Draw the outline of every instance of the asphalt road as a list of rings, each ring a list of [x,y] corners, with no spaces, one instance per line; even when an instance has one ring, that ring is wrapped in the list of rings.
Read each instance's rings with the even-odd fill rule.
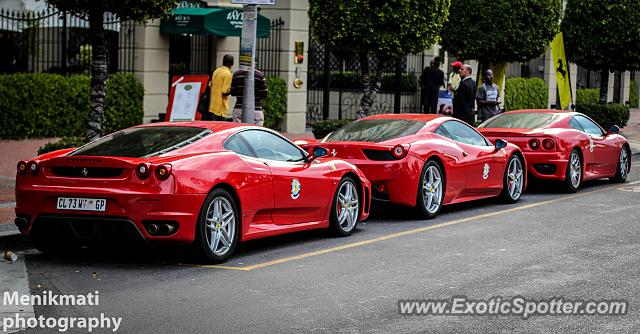
[[[382,333],[397,332],[481,333],[544,332],[574,333],[595,332],[640,333],[640,166],[636,162],[628,182],[622,185],[601,181],[587,183],[577,194],[566,194],[549,184],[535,183],[518,204],[508,205],[489,200],[447,208],[438,218],[430,221],[419,220],[408,210],[396,207],[382,207],[349,238],[332,238],[321,232],[309,232],[246,243],[224,267],[192,265],[178,250],[135,252],[116,256],[83,254],[72,257],[51,257],[35,252],[25,255],[31,293],[49,290],[59,294],[85,294],[96,290],[100,291],[100,305],[91,307],[35,307],[35,314],[51,317],[105,315],[123,318],[121,333],[219,333],[242,332],[269,333],[292,332]],[[474,299],[518,295],[533,299],[547,299],[560,296],[571,299],[624,299],[630,302],[629,314],[622,316],[535,316],[528,319],[512,316],[404,316],[398,315],[398,299],[447,299],[455,295],[464,295]],[[40,329],[28,333],[46,333]]]

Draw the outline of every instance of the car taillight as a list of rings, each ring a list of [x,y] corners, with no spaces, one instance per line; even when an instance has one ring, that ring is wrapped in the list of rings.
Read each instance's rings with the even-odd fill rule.
[[[17,165],[17,171],[19,175],[24,175],[26,174],[28,170],[27,163],[23,161],[19,161]]]
[[[545,150],[551,150],[555,148],[556,144],[554,140],[550,139],[547,138],[542,141],[542,145]]]
[[[160,180],[164,180],[168,179],[171,174],[171,166],[169,165],[159,165],[161,166],[157,167],[156,172],[155,171],[156,177]]]
[[[151,174],[151,168],[150,164],[146,163],[140,163],[136,168],[136,173],[139,178],[144,179],[148,178]]]
[[[540,141],[537,139],[531,139],[528,144],[529,144],[529,146],[532,150],[536,150],[540,148]]]
[[[393,147],[391,152],[394,158],[399,159],[403,158],[407,153],[408,151],[401,145],[399,144]]]
[[[39,167],[37,163],[38,162],[32,161],[28,163],[28,169],[31,174],[35,176],[37,175],[39,171]]]

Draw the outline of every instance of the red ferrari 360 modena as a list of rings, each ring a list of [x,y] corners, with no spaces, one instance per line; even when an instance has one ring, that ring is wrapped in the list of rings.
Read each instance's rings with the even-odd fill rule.
[[[134,127],[111,134],[77,149],[60,150],[18,163],[18,173],[16,181],[16,223],[22,233],[29,235],[39,249],[47,251],[70,245],[89,245],[114,238],[134,236],[151,242],[190,243],[210,262],[222,262],[230,256],[240,241],[317,228],[330,228],[341,237],[351,234],[357,223],[368,216],[370,201],[370,184],[359,170],[351,164],[331,157],[323,158],[328,153],[318,148],[312,156],[277,133],[260,127],[224,122],[189,122],[185,123],[159,123]]]
[[[529,164],[528,170],[537,179],[563,181],[568,191],[574,192],[578,190],[583,180],[610,178],[616,182],[625,182],[631,167],[631,151],[626,139],[618,134],[620,130],[616,125],[606,132],[598,124],[582,113],[553,110],[522,110],[504,113],[488,120],[479,126],[478,130],[490,139],[502,138],[514,143],[522,149]]]
[[[434,218],[444,205],[496,196],[502,196],[506,202],[517,202],[526,186],[526,161],[518,146],[500,140],[494,145],[476,130],[465,123],[453,118],[437,115],[407,114],[385,114],[362,118],[330,134],[319,143],[299,142],[304,148],[325,147],[333,155],[350,162],[359,167],[371,182],[374,199],[417,208],[427,218]]]

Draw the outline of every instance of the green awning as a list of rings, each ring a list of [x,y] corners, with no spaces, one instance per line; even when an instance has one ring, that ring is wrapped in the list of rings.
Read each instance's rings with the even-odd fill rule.
[[[243,13],[242,9],[228,8],[177,8],[166,18],[161,21],[160,30],[162,34],[193,34],[212,35],[224,37],[229,36],[241,36],[243,20],[242,21]],[[265,38],[269,36],[270,20],[259,14],[257,26],[257,38]]]

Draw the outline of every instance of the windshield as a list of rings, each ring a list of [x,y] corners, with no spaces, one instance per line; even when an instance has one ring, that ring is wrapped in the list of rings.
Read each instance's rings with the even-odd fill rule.
[[[70,154],[74,156],[106,156],[129,157],[135,158],[157,156],[188,145],[204,137],[212,132],[212,130],[193,127],[167,126],[163,127],[146,127],[126,129],[101,138],[84,146]]]
[[[546,113],[508,113],[508,112],[492,118],[478,127],[483,128],[525,128],[530,129],[541,128],[551,123],[557,119],[559,115]]]
[[[349,141],[372,142],[381,142],[405,136],[412,135],[418,132],[425,124],[424,122],[410,120],[392,119],[373,119],[369,120],[364,120],[356,121],[334,132],[327,138],[326,142]]]

